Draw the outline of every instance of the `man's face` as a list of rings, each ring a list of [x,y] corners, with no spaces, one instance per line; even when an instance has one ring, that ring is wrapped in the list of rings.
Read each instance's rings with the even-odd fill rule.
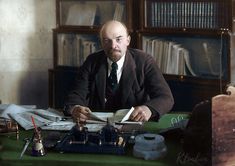
[[[121,24],[117,22],[111,22],[105,27],[102,33],[101,40],[102,46],[105,52],[107,57],[111,60],[115,62],[119,60],[123,55],[125,55],[127,48],[130,42],[130,36],[128,36],[127,32],[124,26]]]

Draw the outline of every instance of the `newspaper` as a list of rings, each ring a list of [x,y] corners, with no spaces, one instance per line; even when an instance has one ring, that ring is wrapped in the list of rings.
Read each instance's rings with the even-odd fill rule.
[[[34,127],[32,122],[32,118],[33,116],[36,126],[46,130],[70,130],[75,124],[72,120],[64,117],[62,113],[54,109],[50,108],[49,108],[45,110],[41,109],[37,109],[34,107],[26,106],[21,106],[13,104],[10,105],[6,106],[5,107],[4,105],[5,109],[2,109],[0,113],[0,117],[6,118],[9,119],[14,119],[20,126],[26,130],[33,129]]]
[[[10,118],[9,113],[13,113],[11,112],[18,113],[28,111],[30,111],[32,109],[36,109],[36,106],[34,105],[23,105],[19,106],[14,104],[0,104],[0,117],[8,119],[11,119],[11,116]]]

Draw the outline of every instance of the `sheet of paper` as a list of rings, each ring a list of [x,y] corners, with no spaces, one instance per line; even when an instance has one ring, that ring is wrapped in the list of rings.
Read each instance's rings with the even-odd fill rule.
[[[47,119],[53,121],[61,121],[64,117],[63,113],[55,110],[51,108],[46,109],[48,110],[39,109],[35,109],[30,111],[31,112]]]
[[[26,130],[32,129],[34,128],[31,118],[31,116],[33,116],[35,123],[37,127],[41,127],[49,124],[53,122],[49,120],[48,120],[37,115],[30,112],[23,112],[21,113],[11,113],[10,116],[11,117],[18,123],[19,123],[21,127],[22,127]]]
[[[114,113],[110,112],[91,112],[90,116],[92,121],[94,118],[94,120],[98,120],[105,121],[106,122],[108,118],[111,119],[113,118]]]
[[[121,110],[117,110],[114,116],[114,121],[117,122],[121,122],[123,118],[127,115],[130,110],[131,109],[119,109]]]
[[[20,106],[13,104],[9,104],[11,105],[3,105],[0,107],[5,109],[0,112],[0,117],[7,118],[7,119],[11,119],[12,118],[8,115],[11,113],[19,113],[27,111],[29,111],[35,107],[31,106],[27,106],[29,107],[24,106]]]
[[[13,119],[22,127],[26,130],[32,129],[34,128],[31,117],[33,117],[35,121],[36,126],[41,128],[53,130],[69,130],[75,124],[70,120],[64,121],[65,117],[64,118],[63,113],[51,108],[49,108],[46,110],[40,109],[36,109],[36,107],[32,106],[21,106],[13,104],[9,104],[11,105],[5,105],[0,108],[5,109],[0,112],[0,117],[6,118],[9,119]]]
[[[128,120],[130,116],[134,109],[134,107],[132,107],[122,119],[121,122],[124,122]]]
[[[76,124],[71,120],[67,120],[65,121],[61,121],[53,122],[47,125],[41,127],[43,131],[44,130],[53,130],[64,131],[68,131],[72,129],[72,127]]]

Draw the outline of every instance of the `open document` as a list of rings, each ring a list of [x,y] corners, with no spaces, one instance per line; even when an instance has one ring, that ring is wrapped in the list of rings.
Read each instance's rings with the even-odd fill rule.
[[[130,121],[129,118],[134,109],[134,107],[130,108],[132,109],[121,109],[116,111],[115,113],[111,112],[91,112],[90,119],[89,121],[88,119],[88,123],[103,123],[108,121],[119,124],[139,124],[142,122],[138,122]]]

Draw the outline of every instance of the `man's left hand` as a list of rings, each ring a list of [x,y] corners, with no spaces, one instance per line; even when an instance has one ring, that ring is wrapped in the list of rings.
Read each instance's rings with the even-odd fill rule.
[[[144,122],[149,120],[152,114],[152,113],[148,107],[144,105],[140,105],[142,106],[138,106],[134,107],[134,111],[132,113],[130,117],[130,120],[137,121],[139,121]]]

